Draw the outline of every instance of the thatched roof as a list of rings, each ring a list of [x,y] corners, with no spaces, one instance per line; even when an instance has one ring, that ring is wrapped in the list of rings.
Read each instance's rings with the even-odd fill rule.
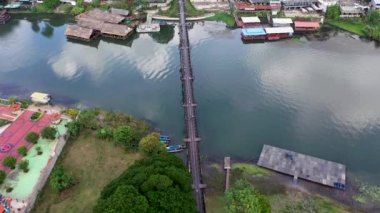
[[[115,24],[104,23],[101,30],[101,33],[112,35],[120,36],[124,37],[128,35],[133,29],[125,25],[121,25]]]
[[[89,18],[79,18],[77,22],[78,26],[86,28],[88,28],[100,31],[102,28],[102,26],[104,22],[102,21],[97,20]]]
[[[106,22],[109,23],[117,24],[121,22],[126,18],[120,15],[114,14],[113,14],[107,11],[103,11],[98,9],[94,9],[87,12],[81,14],[76,17],[77,19],[86,18],[93,19]]]
[[[88,40],[90,39],[94,32],[92,29],[89,29],[77,26],[78,25],[67,25],[66,31],[65,34],[66,36],[73,37],[82,38]]]

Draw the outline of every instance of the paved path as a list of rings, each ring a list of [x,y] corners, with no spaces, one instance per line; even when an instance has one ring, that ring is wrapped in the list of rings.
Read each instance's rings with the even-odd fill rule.
[[[186,134],[185,141],[187,145],[187,151],[188,165],[191,173],[192,179],[192,186],[197,206],[197,211],[200,213],[205,213],[204,195],[203,190],[205,186],[202,182],[201,166],[200,161],[199,147],[198,144],[200,140],[197,129],[196,118],[196,113],[195,108],[196,106],[193,93],[193,76],[191,64],[190,53],[190,48],[186,23],[185,5],[184,0],[178,0],[179,14],[179,31],[180,43],[179,47],[180,51],[182,88],[184,113],[185,120]]]

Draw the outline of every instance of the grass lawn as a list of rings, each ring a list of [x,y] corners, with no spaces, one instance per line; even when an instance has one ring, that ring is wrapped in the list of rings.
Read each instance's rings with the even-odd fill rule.
[[[236,163],[232,164],[232,169],[240,169],[244,171],[244,173],[248,174],[249,175],[256,175],[260,176],[269,175],[271,174],[271,171],[268,170],[253,164],[249,163]]]
[[[356,34],[360,36],[365,36],[363,29],[365,26],[365,25],[362,21],[358,20],[326,20],[326,23],[330,25],[334,26],[343,30],[351,32]]]
[[[205,199],[206,207],[206,212],[211,213],[222,213],[226,212],[224,208],[224,200],[223,196],[213,196],[207,197],[207,195]]]
[[[10,123],[9,121],[2,119],[0,119],[0,127],[4,126]]]
[[[234,16],[227,12],[219,12],[217,13],[212,17],[207,18],[207,20],[214,21],[219,21],[223,22],[229,27],[233,27],[235,25],[235,21]]]
[[[38,200],[35,205],[33,212],[48,212],[61,213],[91,212],[104,186],[117,177],[130,165],[136,160],[140,158],[139,154],[135,153],[126,153],[122,147],[116,146],[111,142],[99,140],[92,136],[84,132],[77,140],[68,143],[64,149],[60,161],[66,172],[72,175],[77,183],[76,185],[69,189],[60,193],[53,190],[50,186],[48,182],[40,194]]]
[[[201,10],[197,10],[191,3],[190,0],[185,0],[185,5],[186,13],[187,17],[192,17],[201,16],[205,14],[205,11]],[[170,8],[166,11],[162,11],[158,14],[165,16],[174,17],[178,17],[179,10],[178,9],[178,4],[177,0],[173,0],[170,5]]]

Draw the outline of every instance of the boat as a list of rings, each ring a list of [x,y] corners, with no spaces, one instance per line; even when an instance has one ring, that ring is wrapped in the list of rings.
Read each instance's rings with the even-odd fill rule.
[[[169,143],[169,141],[161,140],[160,139],[160,143],[166,145],[166,147]]]
[[[171,141],[170,136],[164,135],[160,135],[160,141],[170,141],[170,139]]]
[[[183,151],[183,146],[181,145],[174,145],[166,147],[167,151],[167,152],[172,153],[180,152]]]
[[[140,33],[158,32],[160,31],[160,25],[155,23],[150,23],[152,24],[142,24],[138,25],[138,27],[136,29],[137,32]]]

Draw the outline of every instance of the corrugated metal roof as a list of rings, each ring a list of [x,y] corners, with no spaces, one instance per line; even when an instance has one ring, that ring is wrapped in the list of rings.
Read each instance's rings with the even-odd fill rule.
[[[242,22],[245,23],[260,23],[260,19],[257,17],[241,17]]]
[[[267,27],[269,28],[265,28],[265,32],[268,34],[284,33],[294,33],[294,31],[292,27]]]
[[[251,36],[266,35],[266,33],[263,28],[246,28],[242,29],[242,31],[243,35],[247,36]]]
[[[306,28],[318,28],[320,27],[320,23],[318,22],[311,22],[299,21],[295,21],[294,24],[297,29],[297,27]]]
[[[292,19],[288,18],[273,18],[272,20],[273,24],[291,24],[293,23]]]

